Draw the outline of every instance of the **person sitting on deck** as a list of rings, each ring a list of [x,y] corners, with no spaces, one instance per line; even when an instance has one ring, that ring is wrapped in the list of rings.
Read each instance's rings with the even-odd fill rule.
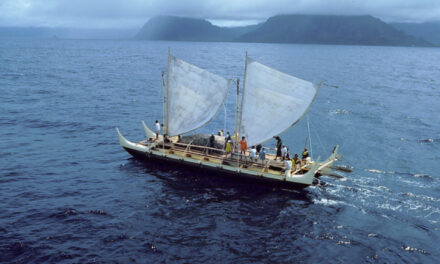
[[[226,143],[231,140],[230,132],[229,131],[226,133],[225,140],[225,149],[226,147]]]
[[[309,154],[307,149],[306,147],[302,153],[302,160],[306,161],[305,160],[309,157]]]
[[[239,140],[240,146],[240,154],[243,154],[244,156],[246,155],[247,145],[247,140],[246,142],[244,135],[240,141]]]
[[[286,177],[291,175],[292,162],[289,155],[286,155],[286,159],[284,160],[285,170],[285,175]]]
[[[263,147],[260,152],[259,154],[259,158],[262,162],[263,165],[266,158],[266,155],[265,148]]]
[[[299,158],[298,154],[295,154],[293,158],[292,159],[292,165],[295,170],[299,169],[301,166],[301,160]]]
[[[155,127],[156,139],[160,138],[159,137],[160,129],[161,127],[159,122],[158,121],[157,119],[155,122]]]
[[[232,141],[228,140],[225,145],[225,149],[226,155],[227,157],[232,151],[232,147],[231,142]]]
[[[281,160],[282,155],[281,150],[282,146],[282,142],[279,136],[275,136],[273,137],[277,140],[276,149],[276,156],[274,160],[277,160],[277,157],[280,157]]]
[[[250,150],[250,158],[252,162],[255,160],[256,156],[256,151],[255,146],[252,146]]]

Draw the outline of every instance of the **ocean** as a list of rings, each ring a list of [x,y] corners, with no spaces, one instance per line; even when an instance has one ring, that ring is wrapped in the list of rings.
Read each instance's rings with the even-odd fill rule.
[[[440,263],[440,224],[440,49],[436,48],[189,42],[156,42],[125,40],[0,39],[0,263],[298,263]],[[352,167],[353,173],[342,173],[344,180],[322,177],[319,184],[303,190],[276,189],[168,167],[153,166],[135,160],[119,146],[115,126],[131,141],[144,139],[141,120],[151,125],[163,116],[162,103],[161,72],[166,71],[168,47],[176,57],[228,78],[243,78],[245,54],[264,64],[297,77],[318,83],[322,81],[330,85],[322,87],[306,118],[280,136],[294,154],[304,149],[309,124],[313,158],[328,156],[336,144],[343,156],[339,164]],[[214,133],[221,129],[232,131],[234,125],[235,89],[231,87],[230,96],[216,118],[197,132]],[[273,148],[274,141],[266,145]]]

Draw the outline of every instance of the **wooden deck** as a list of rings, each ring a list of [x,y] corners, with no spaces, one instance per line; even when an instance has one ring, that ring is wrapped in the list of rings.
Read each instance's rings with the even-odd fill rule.
[[[171,138],[170,143],[164,143],[161,136],[157,141],[154,141],[155,146],[151,149],[166,154],[170,154],[185,158],[189,158],[200,161],[205,161],[221,165],[225,165],[239,168],[243,168],[260,173],[267,173],[282,176],[284,175],[285,167],[283,162],[279,160],[275,160],[275,155],[266,153],[266,159],[263,161],[257,158],[252,160],[249,155],[249,151],[246,151],[245,156],[236,152],[231,153],[227,153],[222,149],[208,147],[175,142],[178,138]],[[301,174],[306,173],[309,169],[303,166],[303,167],[296,170],[292,170],[292,174]],[[151,142],[147,141],[142,141],[138,143],[147,146],[152,146]]]

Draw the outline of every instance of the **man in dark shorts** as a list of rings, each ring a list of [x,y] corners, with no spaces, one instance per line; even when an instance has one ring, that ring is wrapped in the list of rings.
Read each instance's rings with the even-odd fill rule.
[[[282,154],[281,150],[282,146],[282,141],[279,136],[275,136],[273,137],[277,140],[276,147],[276,155],[275,159],[276,161],[279,156],[281,161]]]

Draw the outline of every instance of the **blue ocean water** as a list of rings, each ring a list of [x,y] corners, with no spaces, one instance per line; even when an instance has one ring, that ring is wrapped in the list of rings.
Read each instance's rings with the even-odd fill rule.
[[[0,39],[0,263],[53,262],[78,263],[88,262],[157,263],[292,263],[299,262],[322,263],[438,263],[440,259],[440,164],[440,48],[424,48],[306,45],[80,40],[26,40]],[[323,86],[308,115],[311,132],[313,157],[327,157],[334,145],[339,144],[343,159],[342,164],[353,167],[353,173],[343,174],[345,181],[322,176],[321,184],[299,191],[272,189],[175,169],[147,165],[133,159],[119,146],[114,128],[118,126],[127,138],[134,141],[143,140],[141,119],[149,123],[162,118],[161,71],[166,70],[168,47],[178,57],[228,78],[243,78],[245,50],[254,59],[287,73],[316,82],[324,81],[339,88]],[[199,131],[210,133],[222,128],[232,131],[234,119],[234,88],[225,107],[211,123]],[[294,153],[303,149],[307,133],[307,117],[281,136]]]

